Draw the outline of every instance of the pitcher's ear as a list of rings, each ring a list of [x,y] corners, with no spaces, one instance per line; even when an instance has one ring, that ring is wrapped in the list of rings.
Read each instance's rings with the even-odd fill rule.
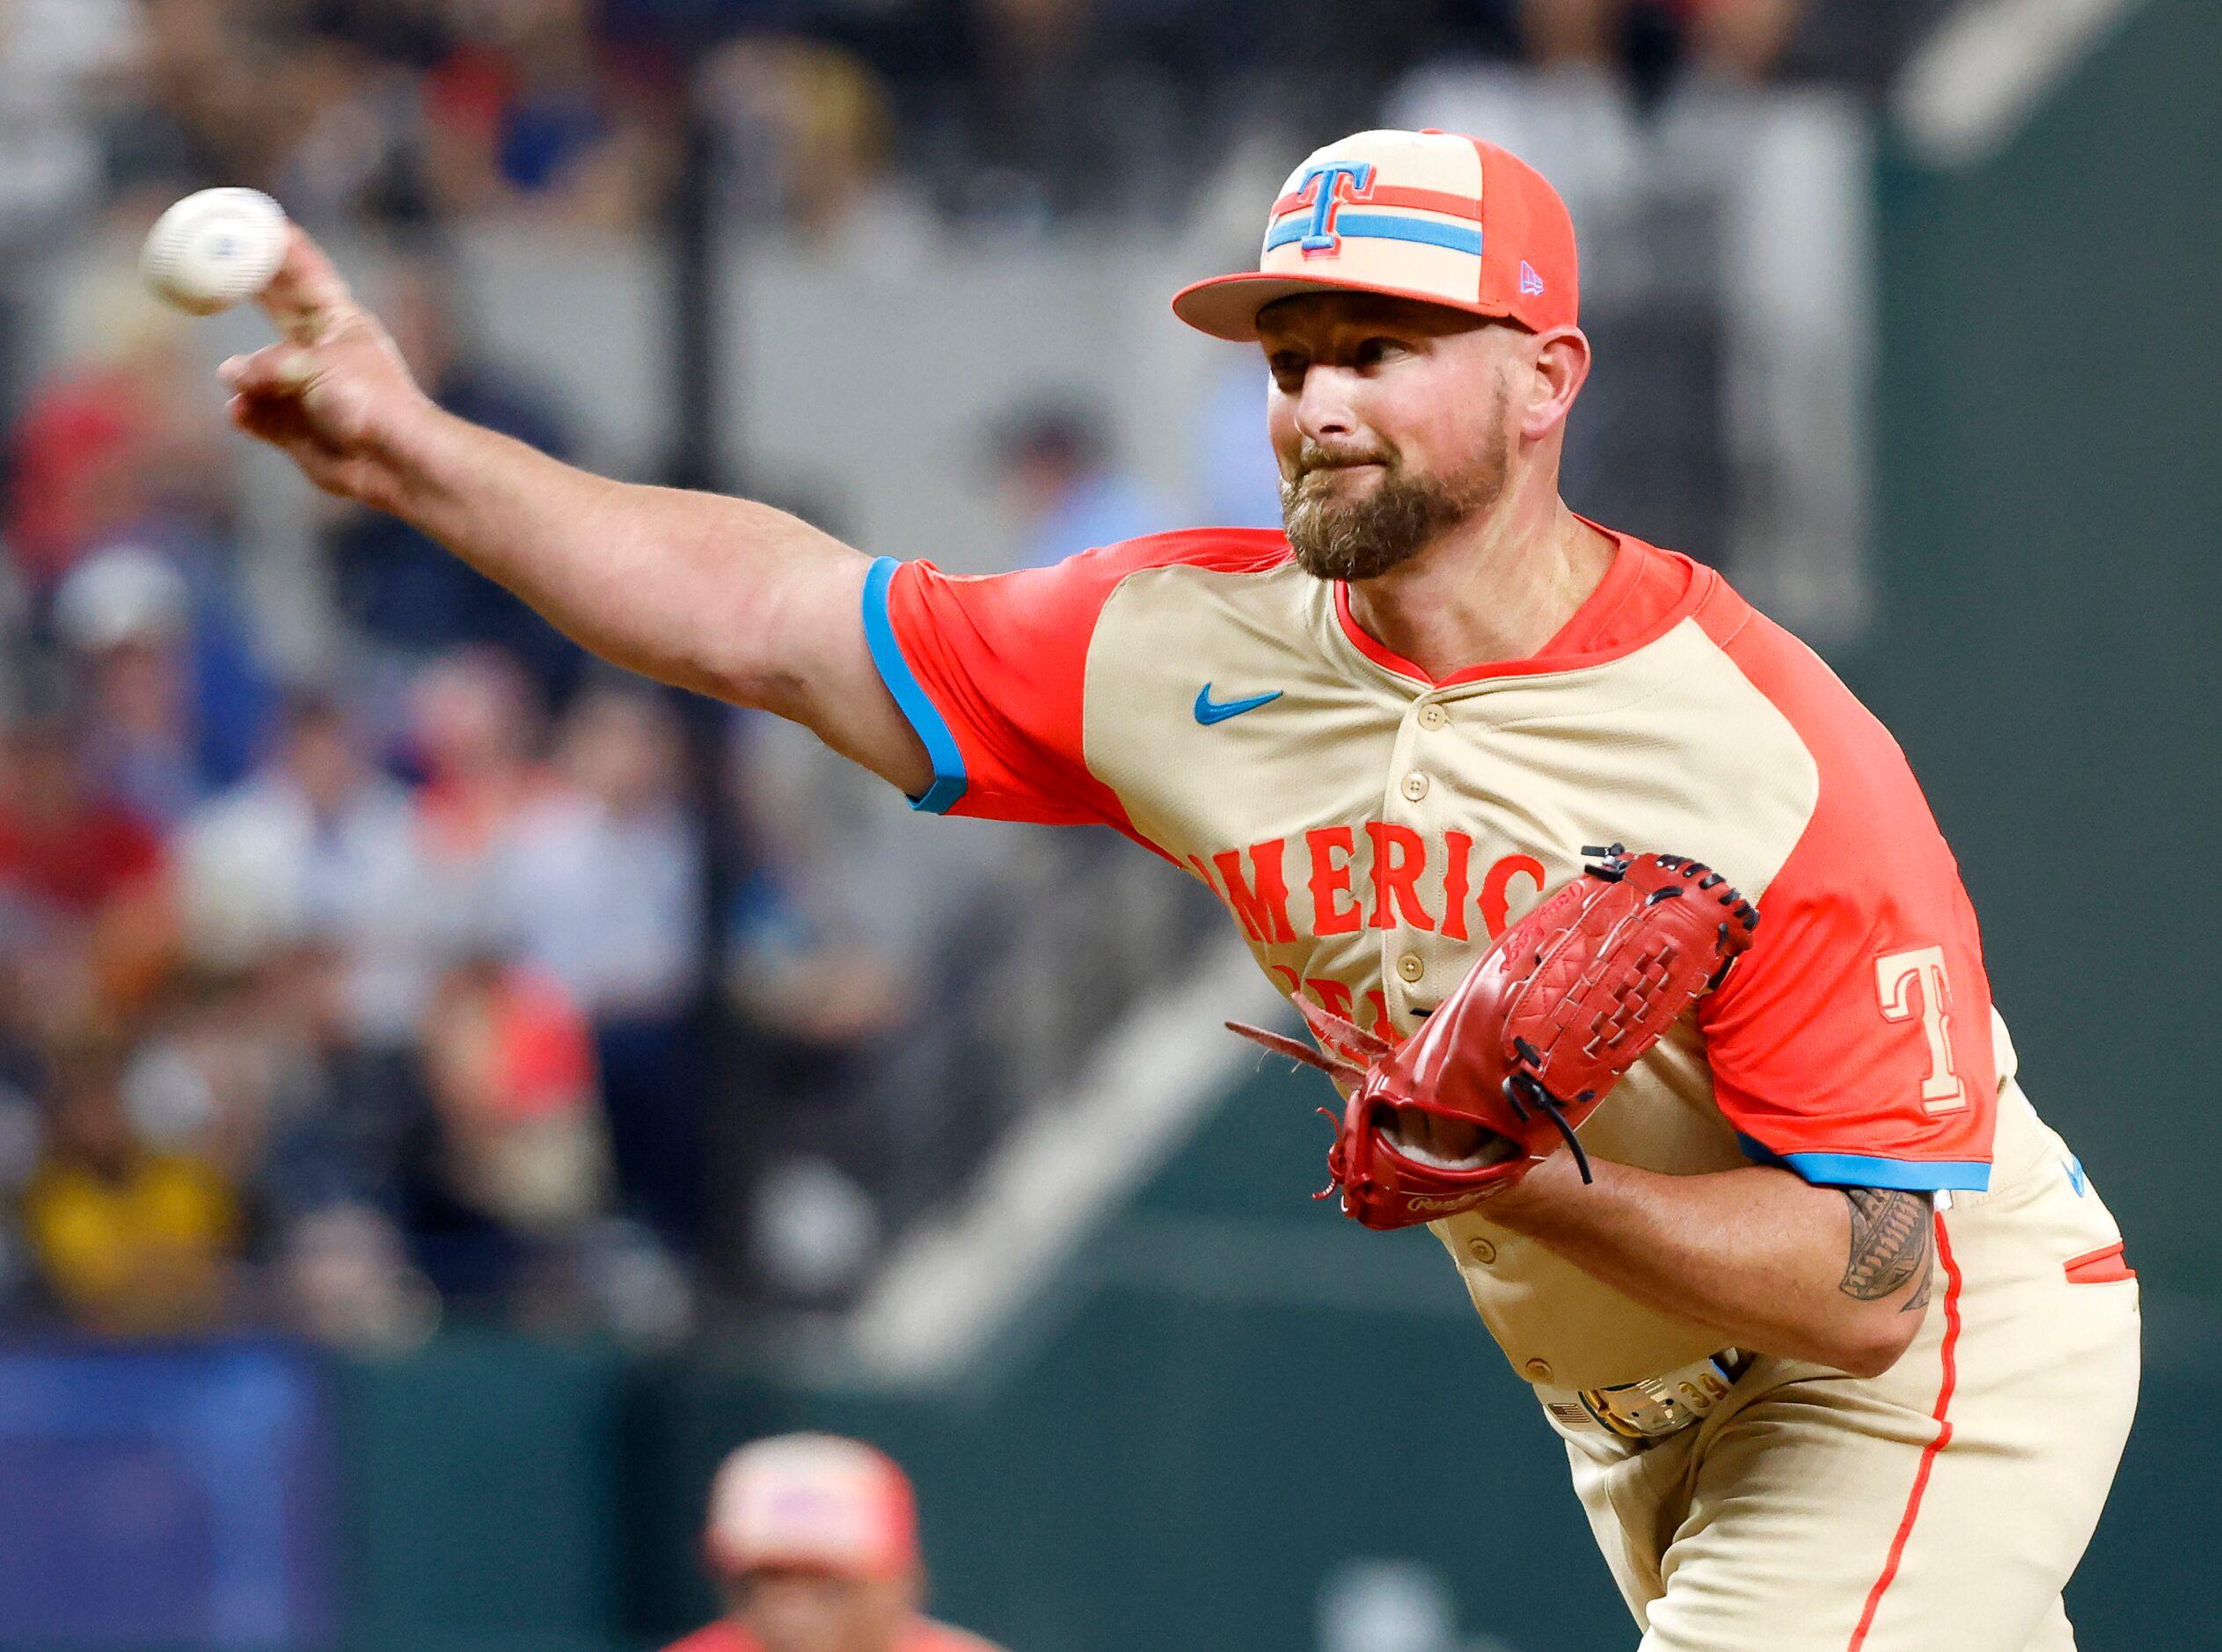
[[[1528,440],[1542,440],[1563,424],[1588,376],[1592,360],[1590,343],[1577,326],[1556,327],[1537,336],[1533,344],[1533,363],[1524,401],[1520,408],[1522,433]]]

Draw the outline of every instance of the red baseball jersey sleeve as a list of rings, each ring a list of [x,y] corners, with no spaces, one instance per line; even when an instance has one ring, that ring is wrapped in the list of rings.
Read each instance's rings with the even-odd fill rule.
[[[1754,1155],[1782,1163],[1815,1182],[1917,1189],[1980,1189],[1987,1186],[1997,1088],[1991,999],[1977,922],[1955,863],[1902,752],[1889,735],[1809,650],[1738,600],[1708,606],[1699,617],[1733,662],[1794,728],[1817,770],[1818,794],[1802,833],[1758,902],[1763,921],[1752,947],[1699,1009],[1717,1104]]]
[[[988,576],[950,576],[926,562],[876,561],[867,581],[864,613],[868,642],[881,676],[934,761],[935,783],[913,806],[934,812],[1048,823],[1104,822],[1135,836],[1122,804],[1089,770],[1085,735],[1088,667],[1100,615],[1122,581],[1140,571],[1174,565],[1199,565],[1236,571],[1287,562],[1290,552],[1277,533],[1230,530],[1171,532],[1084,552],[1053,566]]]

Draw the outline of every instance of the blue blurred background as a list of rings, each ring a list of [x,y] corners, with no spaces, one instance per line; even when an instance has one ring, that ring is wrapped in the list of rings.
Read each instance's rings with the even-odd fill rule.
[[[2222,805],[2217,696],[2222,384],[2222,10],[2199,0],[0,0],[0,1647],[611,1651],[661,1645],[713,1612],[695,1545],[710,1467],[745,1437],[807,1425],[875,1439],[917,1479],[938,1612],[1027,1652],[1181,1647],[1363,1652],[1573,1652],[1634,1641],[1565,1482],[1562,1458],[1424,1235],[1364,1235],[1305,1198],[1323,1175],[1307,1083],[1254,1064],[1217,1026],[1271,1001],[1208,895],[1107,837],[923,820],[785,727],[616,678],[408,530],[318,498],[224,430],[211,366],[260,333],[252,315],[187,325],[139,292],[132,256],[155,212],[206,183],[264,186],[325,238],[449,406],[608,472],[753,493],[878,552],[991,572],[1177,523],[1278,520],[1255,360],[1174,325],[1169,292],[1249,256],[1273,190],[1306,150],[1370,123],[1473,129],[1542,165],[1575,212],[1599,369],[1576,415],[1567,491],[1577,508],[1714,563],[1820,649],[1901,737],[1963,861],[2030,1092],[2106,1189],[2146,1290],[2144,1418],[2071,1604],[2090,1652],[2222,1645],[2204,1609],[2222,1450],[2199,1419],[2222,1364],[2207,1103],[2219,1041],[2204,961],[2222,913],[2197,858]]]

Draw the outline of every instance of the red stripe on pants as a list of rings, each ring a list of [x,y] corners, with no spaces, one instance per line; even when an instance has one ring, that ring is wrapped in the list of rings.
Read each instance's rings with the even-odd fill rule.
[[[1939,1431],[1922,1453],[1908,1500],[1882,1571],[1867,1597],[1863,1612],[1847,1646],[1846,1652],[1861,1652],[1882,1599],[1895,1577],[1918,1516],[1934,1460],[1951,1440],[1953,1430],[1947,1414],[1956,1381],[1955,1355],[1960,1327],[1959,1301],[1963,1280],[1953,1257],[1941,1213],[1933,1221],[1938,1252],[1948,1278],[1944,1305],[1946,1327],[1941,1351],[1941,1379],[1933,1415]]]

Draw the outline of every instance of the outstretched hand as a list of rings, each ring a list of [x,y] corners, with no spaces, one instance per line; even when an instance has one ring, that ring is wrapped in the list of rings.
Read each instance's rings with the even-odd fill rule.
[[[218,373],[232,394],[227,411],[234,425],[284,452],[318,487],[341,496],[381,504],[391,491],[390,461],[400,434],[433,410],[383,325],[355,300],[326,255],[305,232],[293,225],[282,264],[257,301],[281,335],[277,342],[246,355],[227,359]]]

